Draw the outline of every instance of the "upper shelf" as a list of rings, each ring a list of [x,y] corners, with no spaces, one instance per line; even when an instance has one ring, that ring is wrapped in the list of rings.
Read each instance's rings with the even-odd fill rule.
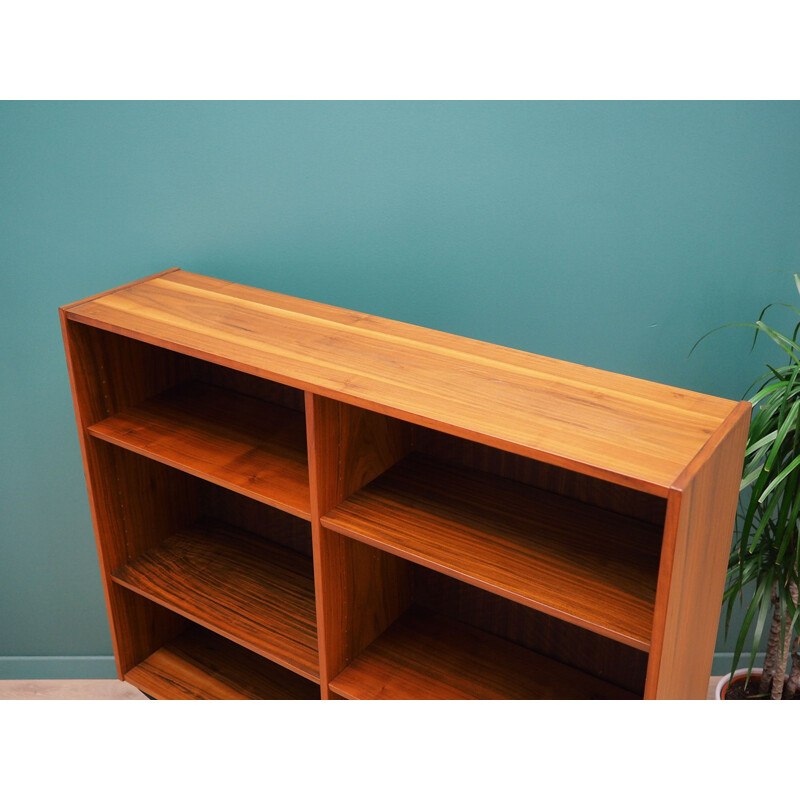
[[[747,405],[565,362],[181,271],[176,269],[64,308],[67,319],[89,324],[321,394],[664,497],[714,434],[750,409]]]
[[[650,646],[661,539],[658,527],[496,476],[458,468],[412,454],[321,517],[325,527],[456,578],[647,652]]]
[[[272,505],[307,520],[311,518],[305,421],[303,413],[268,403],[261,400],[199,382],[189,382],[88,427],[91,435]]]

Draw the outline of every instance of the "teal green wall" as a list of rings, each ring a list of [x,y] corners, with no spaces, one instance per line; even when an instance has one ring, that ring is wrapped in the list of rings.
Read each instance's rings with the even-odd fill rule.
[[[762,353],[748,357],[746,335],[732,330],[711,338],[688,360],[691,344],[711,326],[754,318],[769,301],[791,298],[791,272],[800,268],[800,103],[553,103],[549,102],[385,103],[0,103],[0,246],[2,450],[0,492],[0,677],[75,677],[112,675],[109,640],[57,315],[59,306],[171,265],[692,389],[738,399],[759,369]]]

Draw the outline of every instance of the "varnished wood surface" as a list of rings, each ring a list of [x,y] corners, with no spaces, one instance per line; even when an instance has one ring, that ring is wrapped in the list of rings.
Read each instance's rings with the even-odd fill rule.
[[[124,675],[124,680],[154,698],[169,700],[183,699],[226,700],[254,699],[287,700],[319,699],[319,686],[203,628],[192,626],[188,631],[150,655]]]
[[[461,622],[519,645],[555,661],[595,676],[642,697],[644,692],[648,653],[519,603],[443,574],[414,564],[413,589],[413,603],[427,610]]]
[[[663,527],[667,499],[650,494],[502,450],[419,426],[412,426],[413,446],[414,451],[457,466],[487,472],[567,497],[583,503],[617,512]]]
[[[308,393],[306,413],[309,424],[309,442],[311,467],[312,523],[320,648],[321,683],[323,698],[331,698],[326,681],[337,674],[405,609],[411,601],[411,576],[408,563],[352,539],[327,530],[320,524],[320,515],[392,465],[408,451],[410,440],[408,427],[384,416]]]
[[[313,570],[311,559],[251,534],[211,519],[175,534],[113,573],[114,581],[312,680],[319,681]]]
[[[487,633],[455,621],[413,608],[402,616],[355,659],[330,685],[333,690],[349,699],[635,699],[631,693]]]
[[[64,313],[70,318],[219,363],[411,421],[665,497],[668,490],[736,405],[729,401],[323,305],[176,270],[69,307]]]
[[[750,417],[750,404],[742,403],[731,415],[715,447],[709,448],[681,478],[671,492],[668,501],[663,553],[654,618],[653,648],[649,662],[645,697],[661,699],[703,699],[711,670],[727,566],[734,526],[737,498]]]
[[[88,432],[94,436],[264,502],[308,520],[310,516],[307,453],[304,414],[200,382],[192,382],[175,388],[91,425]]]
[[[582,626],[642,650],[649,649],[659,559],[660,531],[651,525],[484,473],[463,470],[412,454],[322,517],[325,527]]]
[[[159,538],[163,526],[168,526],[181,515],[185,492],[169,484],[169,502],[165,502],[165,487],[159,479],[164,476],[144,468],[132,455],[88,435],[87,427],[123,406],[160,391],[175,381],[185,358],[93,327],[71,323],[62,311],[62,329],[102,580],[105,593],[118,678],[146,655],[180,632],[173,614],[121,589],[110,580],[110,573],[128,560],[130,551]],[[132,524],[132,518],[147,520],[144,526]]]
[[[119,675],[143,667],[153,682],[181,672],[187,690],[214,695],[239,663],[263,657],[321,684],[322,697],[405,696],[512,696],[564,696],[570,670],[588,660],[600,686],[621,685],[644,697],[696,697],[710,665],[746,427],[744,405],[175,270],[63,307],[62,322]],[[226,637],[225,656],[216,664],[177,646],[188,618]],[[285,465],[253,466],[254,453],[284,448],[281,419],[286,412],[302,430],[304,398],[309,433],[307,478],[292,472],[305,466],[305,440],[295,433]],[[212,400],[156,398],[187,380],[211,384]],[[444,617],[408,615],[413,601]],[[271,535],[272,521],[264,511],[292,522]],[[435,460],[398,459],[417,447]],[[194,527],[191,522],[204,514],[227,521]],[[459,584],[446,598],[437,580]],[[313,561],[308,557],[307,520],[311,520]],[[317,654],[316,614],[320,619],[321,653]],[[148,420],[122,420],[143,411]]]

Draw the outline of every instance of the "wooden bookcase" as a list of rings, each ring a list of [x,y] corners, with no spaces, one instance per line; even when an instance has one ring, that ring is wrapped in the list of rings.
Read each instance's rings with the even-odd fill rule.
[[[172,269],[61,309],[61,319],[119,678],[158,698],[390,699],[395,698],[702,698],[706,695],[739,484],[750,406]]]

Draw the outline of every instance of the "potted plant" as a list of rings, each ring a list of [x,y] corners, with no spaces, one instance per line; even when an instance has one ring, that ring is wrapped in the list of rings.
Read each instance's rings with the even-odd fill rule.
[[[781,366],[767,365],[768,371],[751,385],[757,391],[749,398],[754,408],[748,435],[736,527],[728,568],[723,602],[727,604],[725,633],[728,637],[733,609],[747,586],[753,588],[736,641],[732,671],[721,683],[717,695],[723,699],[736,697],[781,699],[795,697],[800,689],[800,604],[797,597],[800,580],[800,548],[797,541],[800,521],[800,320],[788,335],[766,324],[764,315],[775,306],[786,307],[800,319],[800,309],[785,303],[773,303],[763,309],[757,322],[744,325],[754,329],[753,346],[760,335],[769,337],[779,350]],[[760,672],[753,669],[759,644],[769,619],[769,630],[765,658]],[[753,642],[747,668],[737,670],[747,636],[752,631]],[[800,277],[795,275],[795,285],[800,294]]]

